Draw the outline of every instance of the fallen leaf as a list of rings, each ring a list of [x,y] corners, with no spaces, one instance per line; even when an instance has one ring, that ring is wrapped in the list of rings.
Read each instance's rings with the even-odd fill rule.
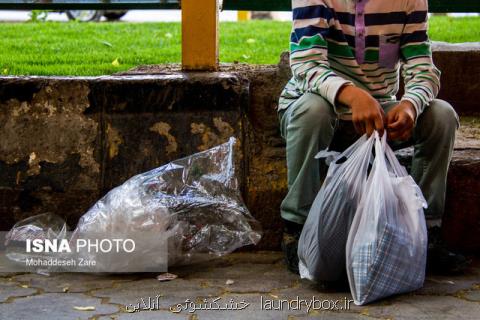
[[[61,290],[65,293],[69,291],[69,287],[67,286],[68,287],[65,287]]]
[[[93,306],[84,306],[86,307],[78,306],[74,306],[73,309],[80,311],[93,311],[97,309]]]
[[[364,308],[361,312],[360,314],[362,315],[369,316],[369,312],[368,308]]]
[[[21,285],[22,288],[29,288],[29,286],[27,285]]]
[[[439,280],[432,278],[427,277],[426,280],[436,283],[440,283],[440,284],[444,283],[453,285],[454,283],[455,285],[455,282],[450,280]]]
[[[235,281],[231,279],[227,279],[229,280],[226,280],[226,285],[231,285],[235,283]]]
[[[116,58],[113,62],[112,60],[112,65],[116,67],[118,67],[120,64],[118,58]]]
[[[113,47],[113,45],[107,41],[100,41],[102,44],[108,47]]]
[[[43,269],[39,269],[38,271],[37,269],[37,274],[44,276],[48,276],[46,277],[50,276],[50,272],[46,271],[48,270]]]
[[[157,280],[162,281],[168,281],[176,279],[178,276],[174,274],[170,273],[164,273],[157,276]]]

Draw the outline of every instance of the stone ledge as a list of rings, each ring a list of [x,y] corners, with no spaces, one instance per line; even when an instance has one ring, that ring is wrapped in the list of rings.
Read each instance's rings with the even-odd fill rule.
[[[432,43],[432,51],[435,52],[480,52],[480,42],[455,43],[451,43],[435,41],[433,42]]]
[[[468,43],[452,44],[435,42],[432,46],[433,58],[436,65],[441,71],[442,75],[441,82],[442,86],[438,97],[451,103],[460,115],[476,115],[480,114],[480,83],[479,79],[480,71],[480,42],[474,43]]]

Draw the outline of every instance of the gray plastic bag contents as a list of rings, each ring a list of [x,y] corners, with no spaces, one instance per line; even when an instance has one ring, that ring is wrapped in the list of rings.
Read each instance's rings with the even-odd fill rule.
[[[345,248],[350,227],[366,183],[368,166],[371,160],[374,141],[373,135],[369,138],[364,135],[346,150],[342,153],[327,151],[321,151],[315,158],[324,158],[329,167],[325,180],[312,205],[305,223],[299,240],[298,251],[300,277],[315,281],[334,281],[346,276]]]
[[[236,141],[233,137],[228,142],[213,148],[172,162],[147,172],[135,176],[109,192],[81,217],[69,241],[77,239],[126,238],[135,240],[135,252],[127,255],[120,255],[81,251],[80,258],[85,259],[96,260],[96,267],[87,271],[118,272],[162,271],[154,269],[160,265],[172,266],[193,263],[210,259],[227,254],[242,246],[258,243],[261,237],[260,225],[250,214],[241,197],[235,174],[234,150]],[[16,235],[15,231],[16,225],[9,234]],[[25,231],[25,224],[19,223]]]

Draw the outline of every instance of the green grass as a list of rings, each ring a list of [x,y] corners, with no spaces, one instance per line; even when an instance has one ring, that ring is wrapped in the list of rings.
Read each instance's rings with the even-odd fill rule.
[[[138,65],[149,64],[174,63],[180,61],[180,23],[68,23],[48,22],[46,23],[0,23],[1,48],[0,53],[0,74],[17,75],[95,75],[110,74],[129,69]],[[232,62],[236,61],[257,64],[277,64],[280,53],[288,48],[289,36],[291,26],[289,22],[258,21],[239,23],[229,22],[221,23],[220,30],[220,62]],[[430,24],[430,35],[432,40],[438,41],[457,42],[480,41],[480,17],[455,18],[441,17],[433,17]]]

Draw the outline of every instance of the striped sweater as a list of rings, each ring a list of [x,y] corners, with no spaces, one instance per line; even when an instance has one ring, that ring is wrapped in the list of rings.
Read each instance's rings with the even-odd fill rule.
[[[306,92],[311,92],[321,95],[333,105],[336,111],[342,113],[335,103],[337,93],[344,84],[353,84],[368,91],[376,99],[381,102],[394,100],[399,88],[399,77],[400,69],[405,83],[405,93],[402,99],[412,102],[416,109],[418,116],[423,110],[437,95],[440,87],[440,72],[433,64],[430,44],[427,34],[428,0],[292,0],[293,14],[293,25],[290,44],[290,64],[293,76],[282,92],[279,109],[286,108],[292,102]]]

